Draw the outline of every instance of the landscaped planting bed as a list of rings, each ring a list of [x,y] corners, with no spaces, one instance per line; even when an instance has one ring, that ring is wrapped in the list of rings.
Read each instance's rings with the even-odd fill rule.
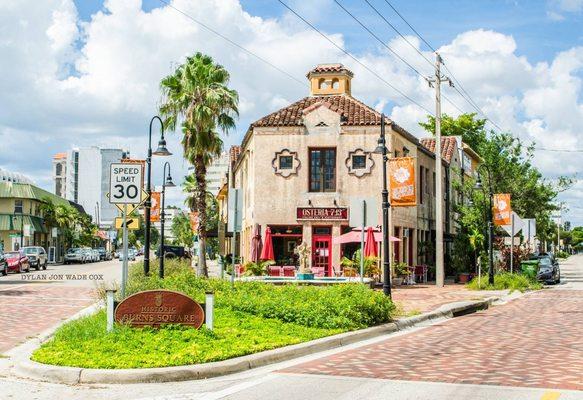
[[[159,329],[139,328],[117,325],[112,333],[105,332],[105,311],[66,324],[57,331],[54,337],[34,352],[32,359],[41,363],[89,368],[144,368],[185,365],[217,361],[302,342],[347,331],[373,326],[390,321],[395,309],[393,303],[381,293],[359,284],[349,284],[324,287],[293,285],[278,286],[255,282],[237,282],[233,288],[228,281],[197,278],[186,263],[174,261],[166,263],[166,278],[160,281],[154,264],[149,277],[143,277],[142,264],[136,264],[132,267],[128,288],[129,294],[152,289],[165,289],[183,292],[199,302],[203,302],[205,291],[213,290],[215,294],[215,314],[214,331],[209,331],[204,326],[199,330],[177,326],[165,326]]]

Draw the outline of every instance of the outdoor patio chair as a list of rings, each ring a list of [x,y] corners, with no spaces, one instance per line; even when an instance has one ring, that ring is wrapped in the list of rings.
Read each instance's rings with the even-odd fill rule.
[[[427,275],[428,269],[427,265],[418,265],[416,266],[415,267],[415,278],[416,282],[421,283],[427,283]]]
[[[325,275],[325,268],[323,267],[312,267],[311,270],[313,274],[317,277],[324,277]]]
[[[283,266],[283,275],[286,277],[295,277],[295,273],[296,271],[295,266]]]
[[[283,275],[283,268],[280,266],[269,266],[268,268],[268,272],[269,276],[275,277],[279,277]]]

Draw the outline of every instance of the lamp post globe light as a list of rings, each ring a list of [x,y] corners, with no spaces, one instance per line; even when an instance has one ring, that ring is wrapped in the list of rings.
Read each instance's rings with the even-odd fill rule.
[[[489,268],[488,272],[489,276],[489,284],[494,286],[494,273],[493,250],[494,229],[493,218],[493,201],[492,180],[491,176],[490,171],[486,168],[488,175],[489,184],[489,188],[487,193],[482,183],[481,176],[478,172],[477,180],[475,186],[475,190],[482,190],[486,196],[486,193],[489,199],[488,222],[488,231],[489,263]]]
[[[160,239],[159,258],[159,276],[162,280],[164,277],[164,258],[165,250],[164,246],[165,216],[165,189],[168,187],[174,187],[176,186],[173,182],[171,175],[171,170],[169,162],[165,162],[163,170],[163,181],[161,197],[160,219],[161,225]],[[166,167],[168,167],[168,171],[166,174]]]
[[[170,156],[171,154],[166,147],[166,141],[164,137],[164,126],[160,116],[154,116],[151,120],[149,126],[149,134],[148,149],[146,161],[147,167],[147,173],[146,188],[147,198],[144,205],[145,209],[144,215],[145,221],[144,254],[144,274],[149,275],[149,260],[150,238],[150,234],[151,224],[150,220],[151,200],[151,161],[152,155],[165,156]],[[152,153],[152,128],[154,120],[158,120],[161,126],[161,136],[156,151]]]
[[[383,293],[390,298],[391,294],[390,259],[389,238],[389,211],[390,205],[388,197],[387,180],[387,173],[388,151],[386,146],[385,125],[385,118],[384,114],[381,114],[381,131],[377,147],[374,151],[374,153],[382,155],[383,184],[382,195],[382,216],[383,238]]]

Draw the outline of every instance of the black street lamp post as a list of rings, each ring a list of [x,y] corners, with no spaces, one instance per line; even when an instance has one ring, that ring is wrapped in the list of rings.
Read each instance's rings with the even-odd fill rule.
[[[177,186],[173,183],[171,175],[171,170],[169,162],[165,162],[163,172],[163,181],[161,197],[160,219],[161,225],[160,239],[159,260],[159,276],[162,280],[164,277],[164,258],[165,250],[164,246],[165,218],[165,191],[166,187],[173,187]],[[166,167],[168,167],[168,172],[166,175]]]
[[[148,151],[146,160],[147,168],[147,175],[146,186],[147,198],[144,204],[145,208],[144,216],[145,220],[144,255],[144,274],[149,275],[149,260],[150,238],[150,234],[151,224],[150,220],[151,200],[151,161],[152,155],[169,156],[172,154],[166,149],[166,142],[164,138],[164,126],[160,116],[155,116],[150,120],[149,131]],[[158,147],[156,151],[152,153],[152,127],[153,123],[156,119],[160,122],[161,128],[161,137],[158,143]]]
[[[493,201],[492,178],[489,170],[486,168],[488,174],[489,186],[487,194],[489,198],[488,225],[488,236],[489,258],[489,284],[494,286],[494,272],[493,249],[494,230],[493,215]],[[485,189],[482,184],[480,174],[478,174],[475,188],[483,190],[486,195]]]
[[[383,113],[381,116],[381,132],[377,147],[374,152],[382,155],[383,177],[382,204],[383,246],[383,293],[390,298],[391,296],[390,258],[389,239],[389,211],[390,205],[388,197],[387,180],[387,173],[388,151],[386,146],[385,127],[385,117]]]

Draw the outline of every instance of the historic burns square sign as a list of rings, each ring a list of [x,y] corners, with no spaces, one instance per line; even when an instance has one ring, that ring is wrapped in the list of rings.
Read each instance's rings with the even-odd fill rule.
[[[178,292],[166,290],[150,290],[137,293],[120,302],[115,311],[115,322],[128,324],[134,327],[142,327],[146,326],[159,327],[166,324],[180,324],[194,327],[196,329],[200,328],[205,318],[204,311],[200,305],[192,299],[184,294]]]

